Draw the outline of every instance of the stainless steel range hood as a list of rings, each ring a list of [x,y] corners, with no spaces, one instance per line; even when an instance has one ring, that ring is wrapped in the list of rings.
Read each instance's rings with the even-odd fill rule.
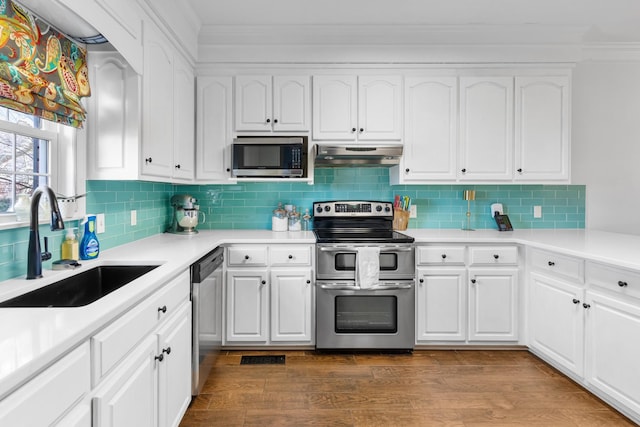
[[[390,167],[399,163],[403,152],[403,147],[400,145],[376,146],[352,146],[327,145],[315,144],[315,167],[345,167],[354,166],[358,167],[367,166],[385,166]]]

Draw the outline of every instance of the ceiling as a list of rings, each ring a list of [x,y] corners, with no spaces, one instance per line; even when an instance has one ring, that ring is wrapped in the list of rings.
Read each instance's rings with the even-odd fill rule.
[[[640,43],[640,1],[636,0],[232,0],[187,0],[203,25],[202,33],[216,34],[217,29],[234,28],[237,33],[243,28],[292,26],[298,28],[302,26],[314,32],[319,29],[327,35],[334,29],[380,26],[383,31],[400,28],[422,29],[439,28],[472,28],[472,32],[483,32],[486,28],[495,33],[497,28],[530,28],[543,29],[538,33],[545,34],[545,42],[550,42],[548,33],[561,33],[569,28],[580,33],[580,41],[592,43]]]

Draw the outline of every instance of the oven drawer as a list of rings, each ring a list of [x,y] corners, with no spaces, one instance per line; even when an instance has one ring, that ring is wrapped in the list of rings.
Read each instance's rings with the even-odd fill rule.
[[[267,246],[257,245],[253,245],[251,246],[233,246],[228,248],[227,265],[230,266],[267,266]]]
[[[357,263],[358,245],[343,245],[317,244],[316,249],[316,266],[317,278],[321,280],[355,280],[355,271]],[[415,248],[411,245],[392,245],[386,246],[382,245],[380,249],[379,264],[379,280],[413,280],[415,276]]]
[[[291,245],[275,246],[276,245],[270,247],[270,266],[277,266],[300,265],[310,265],[311,263],[312,246],[308,245]]]
[[[416,248],[417,265],[465,265],[465,246],[420,246]]]
[[[477,247],[471,246],[469,249],[470,258],[469,263],[470,266],[484,266],[491,265],[489,266],[502,265],[518,265],[518,248],[515,246],[487,246]]]

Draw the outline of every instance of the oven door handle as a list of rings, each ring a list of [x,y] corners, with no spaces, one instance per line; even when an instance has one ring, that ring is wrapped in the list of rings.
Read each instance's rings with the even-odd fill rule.
[[[353,246],[347,246],[327,247],[321,246],[317,248],[324,252],[357,252]],[[381,246],[380,249],[381,253],[384,252],[408,252],[413,251],[413,247],[405,247],[385,246]]]
[[[411,285],[395,285],[379,286],[375,286],[368,288],[361,288],[356,286],[342,285],[320,285],[320,288],[326,290],[344,290],[361,291],[392,290],[408,290],[414,287]]]

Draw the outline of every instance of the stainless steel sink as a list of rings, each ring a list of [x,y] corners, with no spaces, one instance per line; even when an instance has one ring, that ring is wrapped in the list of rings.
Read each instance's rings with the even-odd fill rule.
[[[159,266],[156,265],[103,265],[86,271],[0,303],[0,308],[13,307],[78,307],[87,305],[122,287]]]

